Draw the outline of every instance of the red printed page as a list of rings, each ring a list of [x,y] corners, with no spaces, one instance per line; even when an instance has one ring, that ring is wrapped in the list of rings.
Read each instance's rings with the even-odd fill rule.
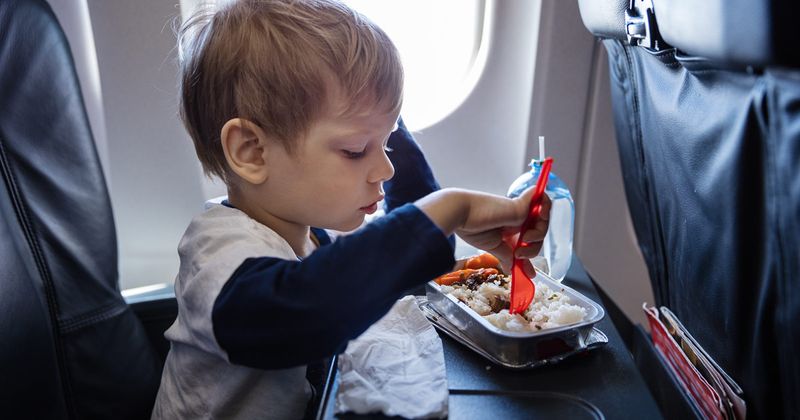
[[[658,317],[658,311],[654,308],[648,308],[645,303],[642,307],[647,315],[651,330],[651,334],[654,345],[664,358],[686,391],[694,401],[701,413],[706,419],[721,420],[725,419],[724,410],[719,396],[691,363]]]

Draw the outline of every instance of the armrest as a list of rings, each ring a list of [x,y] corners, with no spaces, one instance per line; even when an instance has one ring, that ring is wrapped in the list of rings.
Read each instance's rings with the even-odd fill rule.
[[[140,320],[153,347],[157,352],[162,362],[166,359],[169,348],[169,343],[163,336],[166,329],[170,327],[177,317],[178,308],[172,285],[160,284],[144,288],[130,289],[122,292],[128,305]]]

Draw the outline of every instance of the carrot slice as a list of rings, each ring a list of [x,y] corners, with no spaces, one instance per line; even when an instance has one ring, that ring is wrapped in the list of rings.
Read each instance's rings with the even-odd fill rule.
[[[470,258],[466,261],[465,266],[466,269],[491,268],[495,268],[499,267],[500,262],[496,257],[491,254],[487,253],[483,253],[483,254]]]
[[[493,274],[499,274],[498,270],[493,268],[481,268],[477,269],[465,269],[459,270],[445,274],[435,279],[435,283],[442,285],[448,285],[465,280],[475,273],[479,274],[485,278]]]
[[[446,285],[448,286],[461,280],[460,276],[456,273],[450,273],[443,275],[435,279],[435,282],[440,285]]]

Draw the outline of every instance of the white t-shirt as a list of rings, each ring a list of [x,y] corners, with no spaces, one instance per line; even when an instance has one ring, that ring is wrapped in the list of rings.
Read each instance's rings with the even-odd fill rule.
[[[216,341],[211,322],[214,302],[225,283],[246,258],[269,256],[296,261],[297,257],[286,241],[275,232],[236,209],[214,204],[205,212],[194,218],[185,233],[179,246],[180,269],[174,285],[179,309],[177,320],[164,334],[171,343],[171,348],[166,360],[161,383],[153,413],[152,419],[213,418],[255,419],[265,417],[266,412],[271,419],[297,418],[303,414],[312,391],[305,376],[306,366],[280,370],[264,370],[231,364],[226,353]]]

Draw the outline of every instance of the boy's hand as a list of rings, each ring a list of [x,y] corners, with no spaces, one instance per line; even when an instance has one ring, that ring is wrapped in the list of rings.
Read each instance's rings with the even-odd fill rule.
[[[499,260],[507,273],[511,266],[513,247],[516,243],[520,227],[527,215],[534,188],[529,188],[520,196],[514,199],[478,192],[453,189],[444,189],[418,200],[416,204],[446,235],[456,233],[469,244],[494,254]],[[523,234],[523,241],[531,243],[529,247],[518,249],[517,258],[531,258],[538,254],[548,229],[551,202],[546,193],[543,199],[541,216],[536,225]],[[530,274],[533,274],[532,267],[527,267]]]
[[[499,258],[505,272],[509,274],[512,263],[512,251],[517,242],[519,235],[519,230],[527,215],[534,188],[529,188],[521,196],[514,199],[500,198],[511,202],[510,219],[502,219],[506,216],[504,208],[495,207],[495,203],[486,201],[479,197],[473,197],[471,209],[471,217],[466,222],[464,226],[455,231],[463,240],[475,247],[489,252]],[[548,229],[551,204],[549,197],[545,194],[543,198],[540,218],[533,227],[523,233],[523,241],[529,243],[528,247],[517,249],[516,257],[526,259],[534,258],[540,251]],[[535,275],[531,264],[526,260],[525,271],[531,276]]]

